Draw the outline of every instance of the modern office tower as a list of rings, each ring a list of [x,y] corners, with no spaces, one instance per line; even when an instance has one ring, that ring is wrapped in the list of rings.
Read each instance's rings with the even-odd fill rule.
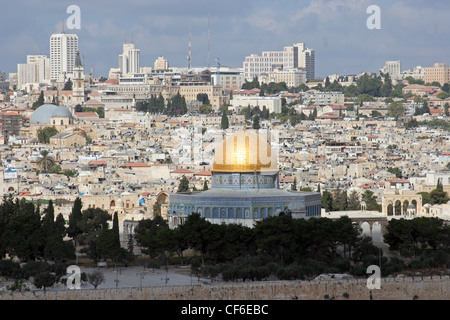
[[[293,45],[285,47],[283,51],[264,51],[260,56],[255,54],[246,57],[243,66],[245,78],[250,80],[256,76],[258,77],[261,73],[268,73],[274,71],[275,69],[284,70],[295,69],[293,68],[305,69],[307,81],[315,78],[315,53],[313,49],[307,49],[304,43],[297,43]]]
[[[386,61],[385,65],[380,71],[384,74],[389,74],[391,79],[396,80],[398,80],[402,78],[401,67],[401,61],[399,60],[395,60],[397,61]]]
[[[429,83],[438,82],[442,86],[446,83],[450,83],[450,67],[448,66],[444,63],[436,63],[433,67],[429,67],[425,68],[425,83]]]
[[[78,36],[75,34],[69,34],[62,33],[58,34],[52,34],[50,40],[50,80],[58,80],[62,75],[67,77],[71,77],[73,72],[73,68],[75,64],[76,55],[78,51]]]
[[[44,82],[48,81],[50,78],[50,59],[46,56],[48,55],[27,55],[27,64],[35,64],[36,66],[36,72],[37,82],[41,83]]]
[[[306,72],[306,80],[313,80],[315,77],[315,50],[306,48],[305,44],[303,43],[296,43],[298,44],[294,44],[294,54],[296,53],[298,55],[297,66],[294,66],[294,68],[304,69]]]
[[[23,89],[23,86],[27,84],[28,83],[36,83],[37,81],[37,69],[35,64],[30,64],[26,63],[28,64],[18,64],[17,67],[17,84],[19,89]]]
[[[135,48],[133,43],[123,43],[123,53],[119,55],[119,67],[122,75],[135,74],[140,72],[140,50]]]

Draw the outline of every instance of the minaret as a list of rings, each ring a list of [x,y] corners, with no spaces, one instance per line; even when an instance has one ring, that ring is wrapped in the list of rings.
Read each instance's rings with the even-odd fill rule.
[[[81,62],[81,60],[79,52],[77,51],[74,68],[73,69],[73,99],[75,104],[83,104],[85,101],[84,80],[84,68]]]

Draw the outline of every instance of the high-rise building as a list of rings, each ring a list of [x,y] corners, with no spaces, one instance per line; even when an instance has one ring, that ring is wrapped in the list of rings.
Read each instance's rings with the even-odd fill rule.
[[[450,67],[448,66],[444,63],[436,63],[433,67],[429,67],[425,68],[425,83],[429,83],[438,82],[442,86],[446,83],[450,83]]]
[[[291,46],[284,47],[284,51],[265,51],[260,55],[253,54],[246,57],[243,65],[244,73],[244,77],[249,80],[260,75],[262,73],[268,73],[274,71],[275,69],[284,70],[288,70],[297,68],[306,70],[306,79],[311,80],[315,78],[315,50],[306,48],[305,43],[298,43]]]
[[[32,83],[36,83],[37,81],[37,69],[35,64],[27,63],[25,64],[18,64],[17,67],[17,84],[19,89],[23,89],[25,84]]]
[[[135,74],[140,72],[140,50],[135,48],[133,43],[123,43],[123,53],[119,55],[119,67],[122,75]]]
[[[50,80],[58,80],[62,76],[71,77],[73,72],[73,68],[75,64],[76,55],[78,51],[78,36],[75,34],[69,34],[62,33],[58,34],[52,34],[50,40]]]
[[[46,56],[48,55],[27,55],[27,63],[30,64],[35,64],[37,69],[36,72],[37,82],[41,83],[49,80],[50,78],[50,59]]]

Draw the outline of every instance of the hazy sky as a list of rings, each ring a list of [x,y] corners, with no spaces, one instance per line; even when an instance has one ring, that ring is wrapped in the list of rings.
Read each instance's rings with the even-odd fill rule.
[[[419,65],[426,67],[438,62],[450,63],[450,0],[444,0],[228,0],[69,0],[17,0],[2,2],[0,9],[0,71],[16,72],[18,63],[26,63],[26,54],[49,54],[49,39],[52,34],[62,31],[62,20],[71,17],[66,11],[69,5],[79,5],[81,12],[81,29],[69,31],[79,35],[80,51],[85,57],[85,70],[89,73],[92,66],[95,76],[107,76],[110,67],[117,67],[123,41],[133,39],[136,47],[141,50],[141,66],[152,66],[158,56],[165,56],[169,61],[170,66],[187,67],[189,29],[192,35],[192,66],[206,66],[208,62],[208,16],[210,20],[210,65],[215,66],[217,57],[224,66],[241,67],[245,56],[271,50],[280,50],[300,40],[316,51],[316,77],[323,77],[332,73],[353,74],[365,71],[378,72],[386,60],[401,60],[403,70]],[[369,5],[378,5],[381,10],[381,29],[369,30],[365,24],[370,15],[366,11]]]

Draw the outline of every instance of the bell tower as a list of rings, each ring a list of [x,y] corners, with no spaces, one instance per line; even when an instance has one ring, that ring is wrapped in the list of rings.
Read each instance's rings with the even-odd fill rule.
[[[81,60],[79,52],[77,52],[75,61],[75,65],[73,69],[73,99],[75,104],[83,104],[85,101],[84,79],[84,68],[81,62]]]

